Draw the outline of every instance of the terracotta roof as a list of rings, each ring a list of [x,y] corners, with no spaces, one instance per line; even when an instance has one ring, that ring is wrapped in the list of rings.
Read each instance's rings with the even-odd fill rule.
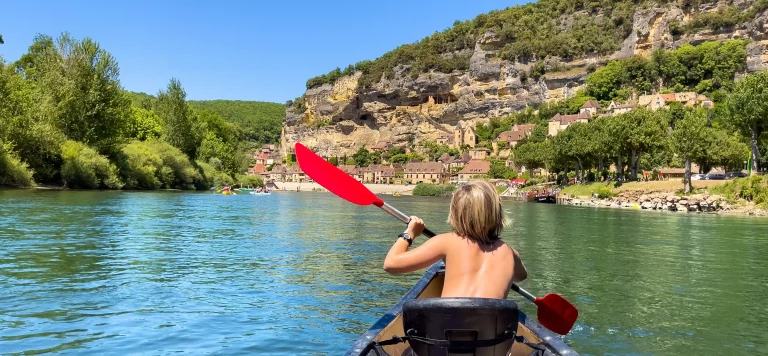
[[[600,103],[593,99],[590,99],[581,106],[580,108],[594,108],[599,109],[601,108]]]
[[[499,141],[512,142],[520,141],[525,138],[527,137],[527,136],[526,132],[522,131],[505,131],[500,134],[498,139]]]
[[[254,166],[248,169],[248,173],[262,173],[266,171],[266,167],[262,164],[255,164]]]
[[[677,99],[677,97],[675,93],[670,93],[672,94],[661,94],[662,99],[665,101],[676,101]]]
[[[287,174],[305,174],[299,165],[295,165],[295,166],[288,167],[286,171]]]
[[[438,134],[438,138],[449,138],[453,136],[445,132],[441,131]]]
[[[532,132],[534,130],[536,125],[534,124],[517,124],[513,126],[512,131]]]
[[[636,105],[634,104],[622,104],[614,106],[616,107],[614,108],[618,109],[623,109],[627,108],[631,109],[636,108]]]
[[[582,114],[562,115],[558,113],[551,119],[550,118],[550,122],[554,122],[557,121],[561,123],[561,125],[567,125],[582,119],[588,119],[590,118],[588,114]]]
[[[402,171],[404,168],[402,164],[400,163],[393,163],[392,166],[393,169]]]
[[[449,153],[444,153],[438,158],[438,162],[446,163],[448,161],[453,157],[448,154]]]
[[[346,165],[339,165],[338,168],[348,174],[352,174],[354,171],[356,167],[357,166],[352,165],[348,165],[344,164]]]
[[[272,169],[271,173],[276,174],[282,174],[286,172],[287,170],[285,166],[279,165],[281,166],[276,166]]]
[[[486,148],[482,147],[483,148],[474,148],[469,151],[481,151],[490,152],[490,150]]]
[[[394,177],[395,173],[395,169],[393,167],[385,166],[381,166],[380,171],[381,176],[386,177]]]
[[[442,173],[444,169],[443,165],[438,162],[410,162],[405,167],[405,173]]]
[[[456,162],[465,163],[465,164],[469,162],[471,159],[471,157],[469,153],[468,152],[464,152],[456,161]]]
[[[467,164],[463,168],[458,174],[475,174],[479,175],[483,174],[487,174],[490,170],[491,162],[483,160],[472,160]]]

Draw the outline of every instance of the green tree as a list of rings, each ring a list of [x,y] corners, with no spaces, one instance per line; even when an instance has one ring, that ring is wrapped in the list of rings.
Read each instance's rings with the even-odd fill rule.
[[[352,159],[355,161],[358,166],[362,167],[366,167],[370,164],[371,160],[370,152],[364,147],[361,147],[356,153],[352,155]]]
[[[155,111],[162,119],[163,123],[163,139],[175,147],[179,149],[189,157],[196,157],[197,150],[203,138],[202,130],[197,118],[189,107],[186,101],[186,93],[177,79],[172,78],[166,89],[158,93]]]
[[[35,180],[45,182],[56,179],[61,162],[61,146],[66,138],[56,127],[55,118],[49,111],[42,97],[38,86],[32,80],[25,80],[23,76],[18,73],[13,66],[5,66],[0,57],[0,139],[13,146],[14,156],[26,163],[30,170],[34,172]]]
[[[37,68],[40,87],[52,105],[55,121],[58,127],[69,139],[83,142],[103,152],[118,143],[127,125],[130,113],[130,104],[120,85],[118,64],[115,58],[96,42],[87,37],[78,41],[65,32],[56,40],[55,47],[56,51],[43,51],[43,59]]]
[[[625,121],[625,128],[629,128],[627,139],[625,142],[626,151],[630,153],[630,166],[632,173],[630,180],[636,180],[640,161],[642,154],[650,152],[661,147],[665,144],[668,124],[667,113],[665,110],[654,111],[639,109],[628,112],[622,116]]]
[[[330,157],[328,160],[329,163],[335,166],[338,166],[339,162],[337,157],[333,156],[335,157]]]
[[[408,162],[409,160],[409,156],[406,154],[398,154],[391,157],[390,160],[393,163],[401,163],[403,164]]]
[[[203,110],[194,112],[199,123],[205,130],[205,135],[197,152],[199,160],[208,161],[212,158],[216,158],[221,161],[223,171],[228,174],[234,176],[245,170],[246,162],[245,148],[242,142],[243,132],[238,126],[227,121],[213,111]]]
[[[686,113],[683,119],[678,121],[670,137],[670,146],[675,154],[685,161],[684,190],[686,194],[692,192],[691,179],[691,162],[706,155],[707,148],[709,137],[709,131],[707,128],[707,120],[705,114],[700,111]]]
[[[760,158],[760,154],[758,148],[758,141],[768,124],[768,72],[760,72],[749,76],[737,84],[732,94],[729,96],[726,104],[727,118],[729,124],[750,139],[751,157],[752,165],[751,170],[753,175],[757,174],[759,167],[758,163]]]
[[[492,162],[488,173],[488,177],[494,179],[514,179],[517,175],[515,171],[506,166],[505,161],[497,160]]]
[[[126,135],[128,138],[132,138],[144,141],[145,140],[158,138],[162,136],[162,131],[161,120],[153,111],[133,106],[131,109],[131,113],[126,130]]]

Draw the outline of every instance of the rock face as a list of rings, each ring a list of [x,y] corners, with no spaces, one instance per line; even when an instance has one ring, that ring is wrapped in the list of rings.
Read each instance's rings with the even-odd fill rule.
[[[687,43],[698,43],[708,40],[722,40],[748,38],[755,40],[747,48],[748,71],[752,72],[768,68],[768,40],[764,40],[765,25],[768,21],[768,11],[758,15],[751,22],[739,25],[728,31],[707,31],[675,37],[670,32],[670,22],[686,23],[692,16],[672,4],[666,7],[638,9],[633,18],[633,30],[617,53],[602,57],[592,56],[565,61],[558,58],[545,58],[548,67],[565,66],[570,69],[562,72],[549,72],[537,80],[526,77],[533,63],[521,63],[502,60],[499,55],[503,45],[497,35],[489,32],[480,37],[471,53],[456,53],[462,55],[471,55],[469,70],[447,74],[436,72],[424,73],[415,78],[410,75],[410,67],[401,65],[395,68],[391,79],[385,78],[368,89],[358,86],[360,75],[356,74],[339,79],[334,83],[310,89],[305,92],[306,111],[297,113],[287,108],[281,139],[282,154],[287,154],[295,142],[301,142],[324,156],[350,155],[362,147],[372,148],[377,142],[386,141],[393,145],[409,146],[425,140],[438,141],[438,135],[453,138],[457,126],[465,127],[497,117],[501,117],[540,103],[568,98],[584,87],[589,65],[603,65],[608,61],[638,55],[648,56],[658,48],[673,49]],[[702,5],[700,12],[717,11],[720,6]],[[751,4],[756,0],[744,0],[740,3]]]

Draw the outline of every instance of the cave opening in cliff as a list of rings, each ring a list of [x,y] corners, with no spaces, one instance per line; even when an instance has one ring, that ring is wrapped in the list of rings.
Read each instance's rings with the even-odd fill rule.
[[[369,114],[365,114],[361,116],[360,116],[359,120],[362,121],[372,121],[373,119],[371,115]]]

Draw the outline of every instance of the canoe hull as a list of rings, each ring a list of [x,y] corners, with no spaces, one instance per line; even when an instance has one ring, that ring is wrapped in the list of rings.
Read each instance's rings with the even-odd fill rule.
[[[381,341],[388,340],[395,336],[400,336],[404,335],[401,316],[402,307],[407,300],[439,297],[442,291],[444,276],[444,265],[441,261],[429,268],[425,274],[408,293],[355,342],[345,355],[350,356],[368,356],[361,353],[372,340]],[[547,348],[546,355],[566,355],[570,356],[578,354],[562,341],[561,338],[529,318],[521,310],[518,334],[524,337],[533,343],[539,343]],[[525,345],[515,342],[512,347],[510,355],[515,356],[529,356],[533,350]],[[387,355],[403,355],[408,348],[408,344],[397,344],[399,345],[384,346],[383,349]],[[375,352],[369,352],[369,355],[375,355]]]

